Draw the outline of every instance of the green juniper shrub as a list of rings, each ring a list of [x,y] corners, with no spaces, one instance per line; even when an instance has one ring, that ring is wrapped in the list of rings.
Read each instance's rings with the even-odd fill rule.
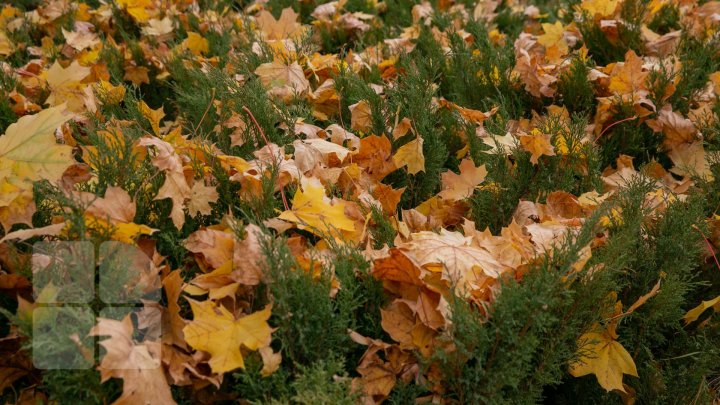
[[[601,146],[601,156],[602,168],[613,164],[619,155],[627,155],[634,158],[633,163],[638,167],[649,161],[663,159],[660,148],[662,139],[662,133],[656,133],[648,126],[636,118],[632,105],[628,103],[616,102],[615,107],[615,113],[608,121],[600,137],[596,142]]]
[[[690,108],[694,108],[695,97],[701,92],[708,80],[708,75],[713,72],[720,70],[720,38],[715,37],[707,39],[695,37],[689,34],[684,32],[679,44],[677,53],[679,59],[683,61],[679,74],[680,75],[679,84],[675,92],[667,101],[673,105],[673,110],[686,115]]]
[[[702,282],[704,272],[699,268],[698,256],[702,248],[701,234],[696,230],[703,225],[703,198],[694,196],[687,202],[671,202],[662,217],[655,223],[646,220],[649,209],[643,202],[643,193],[626,194],[618,202],[623,216],[609,227],[611,237],[606,245],[594,253],[589,264],[603,263],[602,273],[612,274],[614,289],[626,308],[651,289],[660,280],[660,291],[634,312],[620,319],[618,330],[619,340],[634,358],[640,378],[629,377],[623,380],[636,392],[637,398],[645,403],[688,403],[710,397],[709,379],[717,373],[717,327],[711,324],[707,329],[687,328],[681,320],[686,311],[693,307],[703,298],[717,295],[719,291],[703,291],[707,283]],[[618,395],[606,392],[598,386],[592,375],[577,379],[566,375],[562,385],[546,392],[547,396],[555,403],[572,403],[571,399],[581,395],[590,403],[621,403]],[[650,185],[635,184],[636,189],[650,191]]]
[[[397,234],[390,221],[385,216],[381,208],[373,206],[370,211],[372,223],[370,230],[374,243],[374,248],[379,249],[386,244],[389,248],[394,246],[394,240]]]
[[[329,358],[333,355],[344,355],[351,347],[347,331],[350,319],[338,313],[338,304],[331,296],[332,287],[330,274],[323,270],[316,281],[313,274],[315,263],[309,263],[310,268],[307,272],[295,261],[286,243],[282,239],[272,240],[268,237],[262,244],[262,250],[266,259],[265,268],[269,278],[268,290],[273,299],[273,315],[270,320],[270,324],[279,329],[272,335],[278,342],[283,355],[283,361],[294,370],[301,365],[311,364],[317,361]]]
[[[290,399],[291,403],[304,405],[351,405],[356,404],[359,398],[359,393],[351,391],[350,380],[345,370],[345,366],[340,359],[331,358],[326,360],[321,360],[306,367],[301,367],[297,379],[292,382],[291,386],[295,394]],[[273,405],[287,402],[274,400]]]
[[[648,24],[649,29],[657,33],[662,35],[672,31],[681,29],[682,27],[680,23],[680,13],[677,5],[668,3],[662,6],[656,13]]]
[[[487,186],[475,191],[471,199],[471,217],[481,229],[488,226],[494,234],[509,223],[519,200],[544,202],[549,191],[562,190],[577,195],[594,190],[600,190],[602,185],[600,177],[602,166],[597,145],[582,142],[587,120],[575,114],[567,124],[555,116],[546,117],[540,127],[543,133],[552,134],[551,140],[556,146],[556,156],[544,156],[534,165],[530,160],[530,154],[518,147],[495,154],[482,153],[481,163],[485,164],[488,170],[488,175],[484,182]],[[559,153],[559,139],[565,147],[566,154]]]
[[[464,300],[457,298],[450,301],[452,325],[448,337],[452,343],[453,350],[440,350],[436,355],[447,392],[446,397],[461,403],[537,403],[543,396],[544,387],[558,384],[566,373],[567,363],[575,357],[576,338],[598,320],[598,304],[611,287],[609,274],[601,273],[590,278],[583,276],[588,270],[588,265],[578,274],[572,265],[578,260],[580,252],[595,236],[595,226],[602,212],[596,212],[576,235],[567,235],[567,242],[542,259],[522,276],[521,282],[511,279],[503,280],[501,291],[493,304],[485,314]]]
[[[430,66],[432,62],[423,63],[419,65],[403,61],[402,69],[404,73],[402,79],[389,95],[391,107],[399,110],[399,117],[408,117],[412,124],[413,132],[423,139],[423,153],[425,160],[425,170],[420,172],[413,176],[404,176],[404,183],[393,182],[394,187],[408,187],[403,194],[400,205],[404,208],[415,207],[436,193],[440,185],[440,175],[449,156],[448,149],[448,139],[453,136],[439,126],[439,115],[432,105],[432,101],[435,91],[432,83],[436,73]],[[407,136],[405,142],[411,141],[411,137]]]
[[[516,85],[516,79],[510,78],[515,62],[513,45],[509,41],[502,45],[492,44],[487,29],[482,23],[475,21],[470,21],[464,29],[473,35],[474,42],[470,45],[456,34],[451,35],[451,52],[439,78],[440,82],[440,92],[448,99],[461,105],[486,111],[496,107],[514,117],[526,115],[532,102],[531,97]]]
[[[572,59],[570,67],[561,73],[558,84],[558,92],[562,100],[561,105],[565,106],[571,113],[576,113],[589,114],[594,108],[595,99],[593,87],[587,76],[589,69],[587,63],[577,56]]]
[[[362,77],[348,69],[340,69],[339,73],[333,77],[335,88],[340,99],[341,109],[338,119],[341,123],[351,123],[351,114],[348,107],[361,101],[366,101],[370,107],[372,124],[371,132],[378,135],[386,134],[387,123],[391,121],[390,117],[394,117],[395,112],[390,109],[388,102],[375,92],[370,85],[370,83],[365,81]]]

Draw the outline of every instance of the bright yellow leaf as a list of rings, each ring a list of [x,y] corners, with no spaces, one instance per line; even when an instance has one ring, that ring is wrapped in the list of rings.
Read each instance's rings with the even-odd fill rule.
[[[720,303],[720,296],[719,296],[707,301],[702,301],[702,303],[689,311],[684,315],[683,319],[686,324],[689,324],[697,320],[703,312],[712,307],[716,310]]]
[[[0,173],[8,172],[11,176],[32,181],[44,179],[51,181],[59,180],[64,170],[73,163],[71,146],[57,144],[54,135],[56,129],[71,118],[64,111],[64,105],[44,110],[34,115],[24,116],[8,127],[4,136],[0,137]]]
[[[583,334],[579,339],[582,354],[578,360],[570,366],[570,374],[576,377],[580,377],[590,374],[595,374],[599,384],[607,391],[616,390],[625,392],[622,381],[624,373],[638,377],[637,370],[633,359],[624,347],[614,339],[610,332],[606,330],[600,331],[594,331]]]
[[[194,54],[196,55],[205,54],[209,52],[209,44],[208,40],[203,37],[199,34],[194,32],[188,32],[188,36],[183,42],[183,46]]]
[[[423,138],[417,137],[416,139],[400,147],[393,157],[393,161],[398,168],[407,165],[408,174],[409,173],[414,175],[421,171],[425,171],[425,159],[423,153]]]
[[[278,218],[296,223],[300,229],[307,229],[314,233],[321,235],[333,234],[339,231],[355,231],[354,222],[345,215],[345,203],[341,201],[335,201],[333,205],[325,195],[325,191],[320,182],[304,181],[302,188],[297,191],[293,199],[291,210],[284,211]]]
[[[183,328],[183,333],[188,344],[195,349],[204,351],[212,355],[208,363],[214,373],[224,373],[239,368],[244,368],[244,362],[240,346],[252,351],[269,346],[271,339],[272,330],[267,322],[271,314],[271,305],[267,306],[262,310],[238,319],[224,307],[209,300],[201,302],[188,299],[194,316],[193,320]]]
[[[543,155],[550,156],[555,156],[554,148],[550,141],[551,136],[548,134],[544,134],[534,128],[529,135],[520,135],[520,143],[522,148],[526,151],[531,153],[530,163],[537,164],[539,157]]]

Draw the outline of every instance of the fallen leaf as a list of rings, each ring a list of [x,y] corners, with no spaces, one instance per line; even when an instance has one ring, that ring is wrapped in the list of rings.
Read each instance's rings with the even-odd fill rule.
[[[425,171],[425,159],[423,153],[423,138],[417,137],[416,139],[402,146],[398,149],[393,157],[393,161],[396,167],[401,168],[399,167],[407,166],[408,173],[415,175],[416,174],[421,171]]]
[[[476,167],[471,159],[465,159],[459,164],[460,174],[458,175],[451,171],[441,173],[443,189],[439,194],[444,200],[459,200],[467,198],[471,196],[478,185],[483,182],[487,174],[487,171],[484,165]]]
[[[537,165],[539,157],[544,155],[549,156],[555,156],[554,148],[550,141],[552,135],[541,133],[538,129],[533,129],[530,134],[522,135],[519,138],[521,147],[526,151],[531,153],[530,162]]]
[[[99,342],[107,351],[98,367],[101,373],[101,381],[105,382],[111,377],[124,379],[122,396],[115,401],[112,405],[130,405],[134,404],[155,405],[175,404],[164,371],[161,366],[161,343],[149,341],[137,345],[133,340],[133,325],[130,316],[126,316],[122,321],[100,318],[96,326],[91,329],[89,336],[110,336],[110,338]]]
[[[719,296],[707,301],[702,301],[700,305],[697,306],[690,310],[684,315],[683,320],[685,323],[687,325],[697,320],[703,312],[710,308],[716,310],[720,303],[720,296]]]
[[[267,322],[271,314],[271,306],[267,306],[262,310],[242,317],[238,319],[224,307],[208,300],[200,302],[188,298],[194,317],[183,330],[187,343],[196,350],[201,350],[209,353],[211,357],[208,362],[214,373],[223,373],[244,367],[244,362],[241,347],[251,351],[255,351],[270,344],[272,330]]]
[[[616,390],[626,392],[622,382],[623,373],[638,377],[637,369],[634,362],[627,350],[606,331],[584,333],[579,339],[582,354],[578,360],[570,365],[570,374],[576,377],[580,377],[590,374],[595,374],[598,382],[606,391]]]
[[[332,204],[325,195],[325,190],[319,182],[306,181],[296,193],[293,199],[291,210],[284,211],[278,218],[297,224],[300,229],[307,229],[322,236],[336,234],[337,231],[355,231],[354,221],[347,217],[345,213],[345,203],[342,201],[336,201]]]

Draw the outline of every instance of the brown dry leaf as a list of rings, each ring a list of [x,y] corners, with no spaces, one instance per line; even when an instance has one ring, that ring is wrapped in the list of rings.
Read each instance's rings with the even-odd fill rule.
[[[476,167],[471,159],[464,159],[459,166],[460,172],[459,176],[450,170],[441,174],[443,189],[439,194],[444,200],[461,200],[470,197],[478,185],[483,182],[487,174],[485,165]]]
[[[390,186],[380,183],[372,189],[372,195],[381,205],[384,212],[391,215],[395,214],[400,199],[406,188],[404,187],[400,189],[394,189]]]
[[[359,166],[366,169],[368,174],[374,179],[378,181],[382,180],[385,176],[396,169],[395,165],[392,158],[391,145],[389,139],[383,136],[372,135],[361,139],[360,144],[360,148],[358,154],[353,157],[353,161]]]
[[[211,203],[217,202],[219,195],[215,187],[207,186],[201,181],[196,181],[191,189],[189,200],[187,204],[188,211],[191,216],[195,216],[198,214],[207,215],[211,214],[212,210]]]
[[[362,132],[368,132],[371,130],[373,122],[372,121],[372,112],[369,104],[366,100],[362,100],[354,104],[347,106],[351,113],[351,129]]]
[[[462,234],[441,229],[440,233],[424,231],[416,233],[410,235],[409,241],[398,246],[418,263],[423,266],[432,265],[439,266],[444,280],[453,283],[457,283],[462,287],[472,287],[473,283],[487,276],[495,278],[507,270],[487,250],[473,246],[472,238],[463,236]]]
[[[170,198],[173,203],[170,217],[177,229],[181,229],[185,221],[185,217],[184,208],[185,200],[191,197],[192,191],[186,180],[183,169],[182,159],[176,153],[172,145],[158,138],[147,137],[140,140],[139,145],[148,147],[153,146],[156,148],[157,154],[152,160],[153,165],[165,173],[165,181],[154,199],[159,200]]]
[[[405,117],[399,122],[397,124],[393,130],[392,134],[394,141],[404,136],[412,130],[412,124],[409,118]]]
[[[691,143],[697,140],[698,136],[698,132],[693,122],[679,114],[672,111],[672,106],[668,104],[662,108],[658,114],[658,118],[646,121],[647,125],[651,127],[656,132],[662,132],[664,136],[663,144],[667,149],[672,149],[683,143]]]
[[[59,223],[38,228],[24,229],[11,232],[7,234],[2,238],[0,239],[0,243],[4,242],[8,240],[15,240],[22,241],[38,236],[55,236],[60,235],[63,230],[66,226],[66,222],[61,222],[63,223]]]
[[[99,342],[107,351],[98,368],[101,373],[101,381],[105,382],[111,377],[123,379],[123,394],[113,405],[133,405],[137,404],[150,405],[176,404],[171,394],[169,385],[161,364],[161,343],[148,341],[138,345],[132,340],[133,326],[130,316],[126,316],[122,321],[100,318],[96,326],[91,329],[89,336],[110,336],[110,338]]]
[[[278,352],[273,352],[272,348],[268,346],[259,349],[259,352],[263,361],[263,367],[260,372],[263,377],[266,377],[272,374],[279,369],[282,361],[282,355]]]
[[[122,80],[131,81],[134,85],[139,86],[143,84],[149,84],[150,80],[148,75],[149,71],[148,67],[142,66],[138,66],[130,65],[125,67],[125,72]]]
[[[698,176],[707,180],[712,180],[713,176],[710,167],[702,141],[696,141],[689,144],[681,144],[670,150],[668,155],[675,166],[671,170],[672,173],[684,176]]]
[[[310,88],[310,84],[305,77],[304,72],[300,65],[295,61],[288,65],[276,61],[265,63],[260,65],[255,71],[264,85],[271,89],[275,89],[279,88],[287,90],[288,93],[293,94],[295,93],[300,94],[307,92]]]
[[[207,228],[199,230],[192,233],[183,243],[183,247],[191,252],[201,255],[210,268],[214,269],[218,268],[233,258],[233,251],[235,243],[233,232]]]
[[[419,286],[423,286],[424,282],[420,279],[421,271],[418,264],[401,250],[397,248],[392,248],[389,252],[389,256],[375,260],[373,264],[373,268],[372,273],[374,277],[380,280],[386,280]]]
[[[266,41],[271,41],[287,39],[291,39],[302,33],[302,25],[298,21],[299,16],[293,9],[288,7],[283,9],[279,19],[275,19],[270,12],[263,10],[256,16],[256,22],[263,34]]]
[[[82,31],[68,31],[62,28],[62,34],[65,39],[67,44],[72,47],[77,51],[81,51],[86,48],[92,48],[96,45],[100,43],[98,36],[94,33],[86,30]]]
[[[384,309],[380,309],[381,315],[381,323],[382,327],[390,336],[394,340],[399,343],[401,348],[409,349],[413,348],[412,340],[413,342],[412,331],[416,325],[415,316],[413,312],[406,303],[396,300]]]
[[[522,79],[525,85],[525,90],[534,96],[539,98],[544,97],[552,97],[555,93],[555,89],[551,87],[558,79],[547,72],[543,66],[539,65],[536,55],[531,56],[526,50],[521,49],[517,57],[516,64],[513,71]]]
[[[90,206],[89,205],[85,212],[91,214],[98,218],[120,222],[133,222],[136,212],[136,205],[127,192],[119,187],[111,186],[106,189],[104,197],[97,197],[93,196]]]

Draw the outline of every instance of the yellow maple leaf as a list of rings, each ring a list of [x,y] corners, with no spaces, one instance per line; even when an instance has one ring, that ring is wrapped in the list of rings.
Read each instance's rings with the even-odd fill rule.
[[[643,59],[637,55],[634,51],[630,50],[625,54],[625,60],[622,65],[618,64],[613,70],[608,87],[608,90],[617,95],[629,94],[640,91],[646,90],[646,85],[645,80],[649,73],[643,70]]]
[[[532,164],[538,164],[538,158],[543,155],[550,156],[555,156],[554,148],[550,141],[551,136],[548,134],[543,134],[537,129],[533,129],[530,134],[520,136],[520,143],[522,148],[526,151],[531,153],[531,157],[530,160]]]
[[[188,32],[188,36],[182,43],[184,47],[192,52],[193,54],[198,55],[205,54],[209,52],[209,44],[208,40],[203,37],[199,34],[194,32]]]
[[[151,5],[151,0],[117,0],[118,5],[124,9],[129,14],[138,22],[145,22],[149,20],[150,16],[147,10]]]
[[[156,136],[160,136],[160,122],[165,116],[164,110],[162,106],[159,108],[154,110],[149,107],[144,101],[139,101],[138,106],[142,115],[151,123],[151,126]]]
[[[614,304],[605,310],[605,316],[609,318],[608,322],[603,326],[596,322],[589,330],[578,338],[578,347],[579,357],[569,365],[569,371],[572,376],[579,377],[594,373],[599,383],[607,391],[617,390],[625,394],[626,388],[622,381],[623,375],[627,374],[638,377],[637,370],[633,358],[625,348],[617,341],[618,335],[616,331],[619,322],[619,318],[623,316],[622,302],[617,300],[617,294],[613,291],[607,296]],[[635,309],[644,303],[642,297],[639,303],[634,304],[631,309]]]
[[[15,223],[29,223],[35,209],[32,190],[33,182],[39,180],[58,181],[66,168],[73,164],[72,150],[70,146],[57,144],[53,133],[55,129],[71,118],[64,112],[65,104],[44,110],[34,115],[24,116],[8,127],[4,136],[0,137],[0,223],[7,231]]]
[[[8,127],[4,136],[0,137],[0,172],[14,177],[32,181],[44,179],[51,181],[59,180],[64,170],[73,163],[71,146],[57,144],[53,132],[72,117],[63,112],[66,108],[62,105],[44,110],[36,114],[22,117],[15,123]]]
[[[570,374],[576,377],[580,377],[590,374],[595,374],[599,384],[608,391],[615,390],[625,392],[622,381],[624,373],[638,377],[637,370],[633,359],[624,347],[616,340],[610,330],[597,330],[583,334],[579,339],[582,350],[582,354],[579,359],[570,365]]]
[[[543,23],[542,26],[544,34],[538,37],[538,42],[546,48],[548,59],[553,60],[568,53],[569,49],[568,45],[564,38],[564,27],[562,23],[557,21],[553,24]]]
[[[589,13],[596,18],[604,18],[613,16],[617,7],[619,3],[619,0],[585,0],[580,4],[580,9]]]
[[[202,302],[188,299],[194,316],[193,320],[183,328],[185,339],[190,346],[197,350],[201,350],[209,353],[211,357],[208,363],[214,373],[224,373],[239,368],[244,368],[244,362],[240,346],[253,351],[270,345],[272,329],[267,322],[271,314],[271,305],[267,306],[262,310],[238,319],[224,307],[208,300]]]
[[[423,153],[423,140],[421,137],[417,137],[416,139],[400,147],[393,157],[393,161],[398,168],[407,165],[408,174],[409,173],[414,175],[421,171],[425,171],[425,159]]]
[[[0,31],[0,56],[7,56],[11,54],[15,51],[15,46],[13,43],[4,31]]]
[[[334,234],[338,231],[346,231],[355,232],[354,222],[345,215],[345,203],[342,201],[335,201],[333,205],[325,195],[325,190],[319,182],[314,182],[309,180],[303,179],[302,189],[299,189],[294,196],[291,210],[284,211],[278,218],[296,223],[300,229],[306,229],[321,236],[330,234]]]
[[[91,72],[91,68],[81,66],[76,60],[65,69],[56,61],[46,72],[45,77],[51,92],[50,96],[46,99],[46,105],[55,106],[65,103],[68,109],[74,112],[80,112],[84,110],[86,94],[84,92],[85,85],[81,83]]]

